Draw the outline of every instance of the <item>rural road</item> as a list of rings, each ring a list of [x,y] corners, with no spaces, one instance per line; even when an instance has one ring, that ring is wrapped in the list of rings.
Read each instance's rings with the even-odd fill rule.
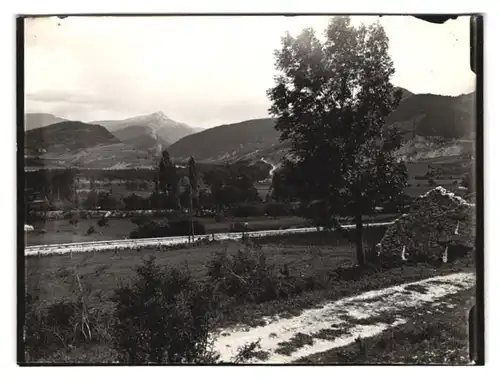
[[[440,304],[441,300],[446,301],[445,297],[474,287],[475,283],[475,275],[471,273],[458,273],[444,276],[440,276],[374,291],[367,292],[357,296],[346,298],[329,303],[322,307],[304,311],[301,315],[291,318],[266,318],[267,325],[243,330],[228,329],[220,331],[215,335],[215,349],[220,355],[221,362],[229,362],[237,354],[238,350],[246,344],[260,340],[261,358],[254,358],[247,363],[286,364],[308,356],[351,344],[358,338],[368,338],[381,333],[385,330],[408,322],[403,312],[411,309],[413,314],[421,315],[431,306]],[[309,338],[309,343],[297,348],[291,341],[298,333]],[[392,323],[382,322],[389,319]]]
[[[177,237],[169,237],[102,241],[101,241],[61,244],[39,245],[25,247],[25,256],[63,255],[73,252],[89,252],[111,250],[132,250],[142,248],[149,248],[163,246],[169,246],[189,243],[189,236],[179,236]],[[317,227],[309,227],[305,228],[299,228],[279,230],[271,230],[247,232],[246,234],[249,238],[253,238],[289,234],[308,233],[317,231]],[[203,235],[195,236],[196,241],[205,239],[218,241],[225,240],[240,240],[242,237],[242,233],[219,233],[211,235]],[[367,223],[364,227],[371,227],[388,226],[394,222]],[[344,225],[343,228],[347,229],[351,229],[355,227],[354,225]]]

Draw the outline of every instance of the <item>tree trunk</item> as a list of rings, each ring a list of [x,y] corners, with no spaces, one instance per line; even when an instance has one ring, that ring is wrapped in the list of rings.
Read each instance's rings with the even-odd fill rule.
[[[194,231],[193,212],[193,190],[191,186],[189,186],[189,209],[190,213],[191,231],[192,240],[194,243]]]
[[[363,246],[363,226],[362,215],[358,213],[355,217],[355,223],[356,227],[355,234],[356,252],[358,265],[362,267],[366,264],[365,256]]]

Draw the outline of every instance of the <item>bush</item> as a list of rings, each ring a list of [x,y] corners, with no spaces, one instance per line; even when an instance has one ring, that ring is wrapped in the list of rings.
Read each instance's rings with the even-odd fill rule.
[[[262,205],[256,204],[242,204],[234,207],[229,210],[230,215],[234,216],[235,217],[241,217],[245,218],[255,216],[261,216],[265,213],[264,212]]]
[[[134,217],[129,220],[134,224],[138,226],[141,226],[151,222],[151,219],[147,217],[143,216],[137,216],[139,217]]]
[[[95,228],[93,227],[95,226],[90,226],[87,231],[87,235],[90,235],[96,232]]]
[[[214,219],[217,223],[224,222],[226,219],[224,215],[220,214],[215,214]]]
[[[268,264],[265,256],[262,252],[260,248],[247,248],[246,250],[237,252],[237,254],[230,256],[224,253],[219,253],[208,263],[208,274],[210,281],[217,289],[217,291],[225,295],[238,303],[246,302],[259,303],[280,298],[287,298],[291,295],[296,294],[304,290],[306,284],[305,280],[290,276],[287,265],[284,265],[282,269],[278,270],[276,266]]]
[[[169,222],[169,236],[178,236],[191,235],[192,231],[191,220],[187,219],[180,219],[182,220],[173,221]],[[196,220],[193,220],[194,235],[202,235],[206,234],[205,228],[203,224]]]
[[[99,309],[88,309],[82,295],[73,295],[69,298],[63,299],[44,308],[36,307],[35,302],[39,299],[28,295],[26,305],[24,330],[25,334],[24,342],[27,355],[27,361],[45,356],[62,348],[66,349],[83,343],[96,342],[110,342],[110,336],[107,331],[113,323],[111,313],[106,313]]]
[[[152,221],[147,222],[141,225],[130,233],[130,238],[134,239],[141,238],[154,238],[159,237],[182,236],[186,236],[191,235],[191,221],[188,219],[182,219],[180,220],[160,223]],[[204,225],[195,220],[193,223],[195,235],[202,235],[206,234]]]
[[[109,225],[109,223],[108,218],[104,217],[100,218],[97,222],[97,225],[100,227],[108,227]]]
[[[134,364],[145,363],[200,363],[215,362],[217,357],[211,350],[211,343],[208,336],[214,308],[212,293],[208,288],[194,281],[189,272],[156,265],[151,258],[138,267],[136,277],[130,285],[117,290],[113,298],[117,323],[113,333],[115,347],[119,354],[119,360],[124,363]]]
[[[126,210],[137,210],[150,208],[150,205],[147,199],[144,199],[134,193],[123,198],[123,202]]]
[[[121,202],[119,198],[112,195],[111,196],[111,192],[100,192],[98,196],[98,205],[101,209],[108,210],[112,210],[120,208],[122,206]]]
[[[289,206],[283,203],[279,202],[269,202],[265,207],[265,213],[270,216],[275,217],[282,216],[286,216],[290,214],[290,210]]]

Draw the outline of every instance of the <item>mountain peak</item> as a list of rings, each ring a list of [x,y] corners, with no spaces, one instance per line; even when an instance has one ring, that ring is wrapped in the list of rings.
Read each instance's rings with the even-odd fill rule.
[[[161,119],[169,119],[164,112],[160,111],[156,111],[158,112],[155,112],[149,115],[152,116],[150,117]]]

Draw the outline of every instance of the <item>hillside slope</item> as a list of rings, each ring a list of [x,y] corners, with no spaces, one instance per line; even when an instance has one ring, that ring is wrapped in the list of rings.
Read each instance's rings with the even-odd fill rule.
[[[475,108],[475,93],[465,95],[461,95],[456,97],[430,94],[419,94],[411,96],[401,101],[400,105],[387,119],[387,124],[401,123],[405,123],[403,130],[404,132],[422,136],[433,136],[451,139],[470,138],[474,136]]]
[[[57,158],[57,163],[67,167],[109,169],[152,168],[156,159],[150,154],[140,150],[128,144],[122,143],[114,143],[105,145],[98,145],[75,152],[65,154]]]
[[[25,133],[25,147],[33,149],[40,149],[44,152],[54,156],[85,149],[99,145],[105,145],[119,143],[118,139],[102,126],[73,121],[66,121],[57,123],[51,125],[30,130]]]
[[[97,121],[92,123],[102,125],[112,132],[123,129],[130,126],[150,127],[156,134],[159,137],[168,143],[173,143],[183,137],[191,134],[195,132],[193,128],[185,124],[174,121],[166,116],[163,112],[157,112],[152,114],[133,117],[122,120]]]
[[[41,127],[47,126],[53,124],[65,121],[67,121],[66,119],[55,116],[51,114],[45,113],[25,113],[24,130],[26,131]]]
[[[214,127],[185,137],[176,142],[168,148],[171,158],[181,161],[185,160],[192,156],[207,162],[214,161],[229,161],[262,150],[269,149],[279,144],[279,134],[274,128],[274,119],[268,118],[264,119],[258,119]]]
[[[402,100],[399,106],[387,119],[387,124],[395,124],[401,129],[405,141],[405,145],[400,153],[403,158],[410,159],[422,159],[443,156],[453,156],[470,152],[473,147],[475,111],[475,93],[455,97],[427,94],[414,94],[407,90],[401,88],[403,95]],[[208,162],[218,162],[235,161],[240,159],[251,160],[257,160],[264,157],[275,162],[285,154],[288,147],[286,143],[279,143],[279,134],[274,128],[274,120],[270,118],[248,121],[215,127],[183,138],[169,147],[170,154],[175,159],[184,161],[192,156],[201,161]]]
[[[155,131],[151,127],[145,126],[128,126],[113,132],[114,135],[122,142],[130,145],[140,150],[155,153],[160,153],[162,148],[167,148],[170,144],[157,135]]]

